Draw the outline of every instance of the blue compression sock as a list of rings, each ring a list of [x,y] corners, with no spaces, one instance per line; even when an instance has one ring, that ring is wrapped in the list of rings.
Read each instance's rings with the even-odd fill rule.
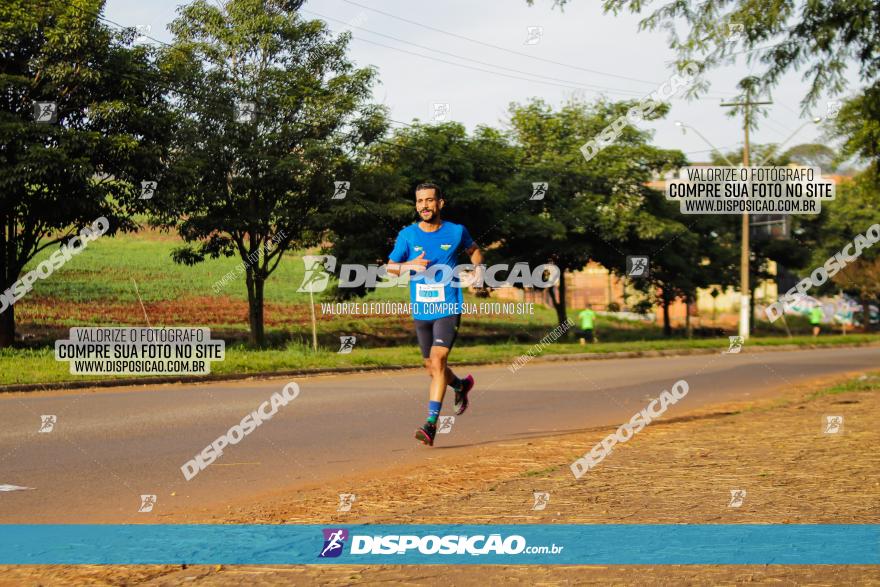
[[[427,422],[434,423],[438,420],[440,410],[441,412],[442,402],[434,401],[432,399],[429,403]]]

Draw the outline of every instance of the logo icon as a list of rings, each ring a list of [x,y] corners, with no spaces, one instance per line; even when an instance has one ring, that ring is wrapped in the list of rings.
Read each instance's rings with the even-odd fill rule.
[[[534,492],[534,503],[532,509],[533,511],[537,511],[544,510],[549,503],[550,495],[548,492]]]
[[[333,195],[331,199],[337,200],[338,199],[345,199],[347,192],[350,188],[350,181],[334,181],[335,190]]]
[[[450,244],[441,244],[440,247],[443,251],[446,251],[450,249],[452,245]]]
[[[323,291],[327,286],[332,272],[335,268],[336,260],[335,256],[325,255],[304,255],[303,260],[305,268],[305,273],[301,284],[297,291],[303,293],[315,293]]]
[[[150,180],[141,181],[141,192],[140,199],[147,200],[153,198],[155,191],[157,187],[157,182]]]
[[[244,101],[237,101],[235,107],[235,118],[237,123],[247,123],[253,121],[255,116],[255,103]]]
[[[549,187],[549,182],[532,182],[532,193],[529,199],[532,200],[543,200],[546,194]]]
[[[447,121],[450,113],[450,103],[432,103],[432,111],[431,118],[432,122],[443,122]]]
[[[528,45],[534,45],[538,44],[541,40],[543,35],[543,26],[527,26],[527,37],[523,44]]]
[[[730,490],[731,498],[730,502],[728,505],[728,507],[738,508],[742,506],[744,502],[746,495],[746,490]]]
[[[451,432],[454,424],[455,418],[454,416],[441,416],[439,419],[437,429],[437,433],[447,434]]]
[[[338,350],[338,354],[350,354],[353,349],[356,342],[356,336],[350,335],[340,336],[340,349]]]
[[[744,343],[744,337],[740,336],[729,336],[729,347],[727,351],[724,351],[728,354],[735,354],[740,353]]]
[[[133,42],[135,44],[148,44],[150,41],[149,36],[151,32],[151,25],[147,24],[137,24],[134,28],[136,36]]]
[[[844,420],[843,416],[825,416],[825,423],[823,429],[823,433],[828,434],[837,434],[843,432],[843,426]]]
[[[40,433],[48,433],[52,432],[57,421],[57,415],[41,415],[41,425],[38,431]]]
[[[649,258],[646,256],[626,256],[626,275],[629,277],[645,278],[649,276]]]
[[[826,119],[833,119],[837,118],[843,103],[837,100],[833,100],[826,103]]]
[[[147,513],[152,511],[157,499],[157,495],[140,495],[142,502],[137,512]]]
[[[324,542],[322,550],[319,555],[319,558],[333,558],[338,557],[342,554],[345,542],[349,536],[349,531],[346,529],[323,529]]]
[[[339,505],[337,509],[338,512],[347,512],[351,511],[352,506],[356,499],[356,495],[349,493],[340,493],[339,496],[340,501]]]
[[[734,44],[745,38],[744,23],[730,22],[727,26],[727,39],[726,39],[728,43]]]
[[[57,104],[54,102],[33,102],[33,114],[35,122],[51,124],[57,121]]]

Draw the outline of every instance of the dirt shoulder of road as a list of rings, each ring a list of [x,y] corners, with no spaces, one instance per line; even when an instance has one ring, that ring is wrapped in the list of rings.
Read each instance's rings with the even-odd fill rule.
[[[723,404],[679,414],[674,407],[627,442],[618,446],[598,467],[575,480],[569,464],[614,430],[602,427],[569,434],[474,446],[466,452],[443,450],[443,443],[454,444],[454,432],[437,444],[433,466],[407,467],[344,480],[345,486],[322,487],[231,505],[226,511],[187,516],[167,522],[324,524],[405,523],[521,524],[526,523],[690,523],[875,523],[880,515],[880,431],[875,422],[880,410],[880,374],[853,373],[780,389],[771,399]],[[729,584],[745,582],[801,584],[880,584],[880,568],[861,566],[577,566],[571,567],[342,565],[334,566],[248,567],[10,567],[0,575],[0,583],[53,584],[165,584],[231,585],[240,583],[349,585],[355,583],[448,584]],[[822,433],[827,416],[843,416],[842,431],[834,434]],[[341,492],[357,494],[351,512],[336,512]],[[549,503],[543,511],[533,511],[535,491],[549,493]],[[732,490],[746,490],[741,507],[730,507]],[[848,385],[828,390],[846,380]]]

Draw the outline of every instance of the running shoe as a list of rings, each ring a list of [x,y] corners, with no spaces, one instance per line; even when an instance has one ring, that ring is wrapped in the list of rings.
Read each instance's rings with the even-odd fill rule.
[[[432,447],[436,433],[436,423],[426,422],[423,426],[418,429],[415,434],[415,438],[424,444]]]
[[[456,408],[455,415],[461,415],[466,411],[469,405],[468,393],[474,387],[474,379],[472,375],[468,375],[466,378],[462,379],[462,388],[460,391],[456,390],[455,392],[454,407]]]

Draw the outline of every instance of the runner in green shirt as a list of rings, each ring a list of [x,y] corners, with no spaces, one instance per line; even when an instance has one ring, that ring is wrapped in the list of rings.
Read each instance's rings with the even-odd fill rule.
[[[814,306],[809,312],[809,318],[810,322],[813,327],[813,336],[816,337],[820,334],[820,325],[822,320],[824,316],[824,312],[820,306]]]
[[[578,316],[580,323],[580,329],[578,332],[580,344],[585,345],[587,340],[592,343],[594,340],[593,330],[594,332],[594,320],[596,315],[589,304],[587,308],[580,312]]]

